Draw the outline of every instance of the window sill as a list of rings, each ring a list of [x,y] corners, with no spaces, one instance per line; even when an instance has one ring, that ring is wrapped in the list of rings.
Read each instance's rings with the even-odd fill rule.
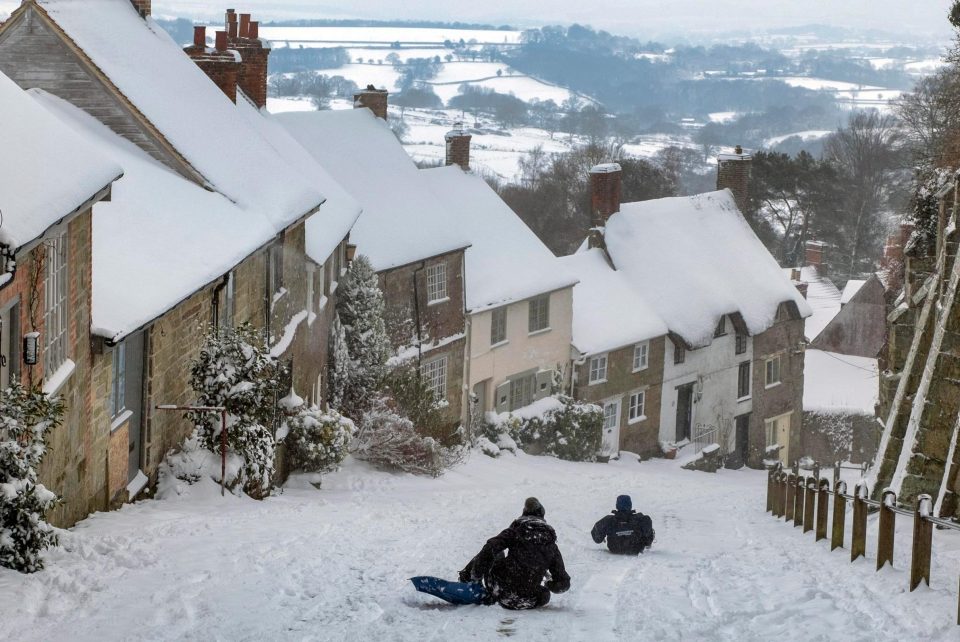
[[[551,327],[547,327],[542,329],[531,332],[528,332],[528,336],[531,337],[550,332],[552,329]]]
[[[765,390],[769,390],[777,387],[781,385],[782,381],[777,382],[765,385]]]
[[[743,403],[751,400],[753,396],[749,395],[747,396],[738,398],[736,403]]]
[[[602,384],[607,383],[608,380],[606,378],[602,379],[593,381],[588,381],[588,386],[598,385]]]
[[[112,434],[117,430],[125,425],[133,415],[132,411],[128,410],[123,410],[120,414],[113,418],[110,428],[110,433]]]
[[[53,395],[57,393],[71,377],[76,368],[75,362],[70,359],[66,359],[53,374],[46,378],[42,387],[42,393],[49,395]]]
[[[650,367],[647,365],[642,367],[636,368],[634,368],[631,372],[635,374],[646,370]]]
[[[428,307],[431,306],[442,304],[450,301],[450,297],[445,297],[443,298],[430,301],[427,302]]]
[[[633,419],[629,419],[628,421],[628,425],[630,425],[642,422],[646,420],[648,416],[644,415],[643,415],[641,416]]]
[[[504,340],[497,343],[493,344],[490,345],[490,349],[492,350],[505,346],[509,344],[509,340]]]

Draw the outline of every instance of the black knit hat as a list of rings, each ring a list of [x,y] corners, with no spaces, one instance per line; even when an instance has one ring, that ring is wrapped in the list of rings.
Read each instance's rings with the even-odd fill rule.
[[[525,500],[522,516],[534,516],[542,518],[545,516],[545,509],[536,497],[530,497]]]

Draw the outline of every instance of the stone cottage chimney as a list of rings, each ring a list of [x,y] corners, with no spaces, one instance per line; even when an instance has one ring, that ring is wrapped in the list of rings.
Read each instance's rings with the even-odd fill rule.
[[[384,89],[377,89],[372,85],[368,85],[365,89],[354,95],[354,108],[369,108],[376,117],[387,120],[388,95],[388,91]]]
[[[752,164],[752,157],[748,154],[744,154],[742,147],[737,145],[733,154],[722,154],[718,156],[717,190],[730,189],[741,212],[746,212],[749,201],[749,188]]]
[[[806,265],[816,267],[821,275],[823,275],[824,264],[823,263],[825,246],[824,243],[816,241],[807,241],[805,248],[805,258],[804,260]]]
[[[472,136],[464,131],[461,123],[456,123],[455,128],[445,134],[446,152],[446,165],[458,165],[465,171],[470,171],[470,148]]]
[[[605,248],[603,232],[597,228],[604,228],[610,216],[620,210],[621,198],[622,170],[620,165],[616,163],[607,163],[594,166],[590,171],[591,203],[591,230],[588,237],[588,245],[592,248]]]
[[[206,28],[199,26],[194,28],[194,43],[183,50],[197,65],[221,90],[232,102],[236,102],[239,77],[241,64],[234,52],[228,51],[228,32],[219,30],[215,35],[215,47],[211,50],[206,47]]]
[[[145,18],[151,16],[151,4],[152,0],[131,0],[131,2],[134,7],[140,15],[141,17]]]

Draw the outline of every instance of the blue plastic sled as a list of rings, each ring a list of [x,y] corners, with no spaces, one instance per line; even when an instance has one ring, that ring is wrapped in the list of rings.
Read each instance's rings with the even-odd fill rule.
[[[466,583],[449,581],[434,577],[426,576],[419,576],[410,578],[417,591],[437,597],[453,604],[462,605],[481,604],[486,595],[486,591],[481,583],[473,582]]]

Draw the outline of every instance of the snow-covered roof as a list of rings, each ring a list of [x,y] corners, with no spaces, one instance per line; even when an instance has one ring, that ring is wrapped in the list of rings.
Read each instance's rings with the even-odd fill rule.
[[[153,320],[196,291],[230,270],[274,235],[272,223],[260,211],[241,207],[217,192],[208,190],[182,177],[83,111],[56,97],[38,90],[30,90],[38,102],[59,118],[100,155],[113,159],[123,167],[124,176],[114,184],[111,201],[98,204],[93,219],[93,258],[92,329],[95,334],[111,340],[118,340]]]
[[[141,18],[128,0],[36,0],[37,7],[51,19],[177,151],[211,186],[238,204],[259,209],[277,230],[282,230],[319,206],[324,197],[284,160],[260,131],[250,126],[239,110],[154,20]]]
[[[854,280],[850,279],[846,284],[842,292],[840,301],[841,305],[844,305],[853,299],[853,298],[860,290],[866,282],[866,280]]]
[[[710,344],[720,316],[739,312],[751,336],[758,334],[773,326],[780,303],[790,301],[796,304],[802,317],[811,316],[810,307],[752,230],[737,208],[731,193],[725,190],[688,197],[667,198],[626,204],[607,221],[605,232],[606,245],[616,268],[624,272],[644,299],[651,303],[670,329],[695,348]]]
[[[240,110],[253,127],[260,129],[282,157],[316,188],[327,197],[320,210],[307,219],[305,227],[305,249],[307,256],[321,265],[333,252],[342,239],[348,234],[360,215],[361,209],[358,203],[313,157],[305,148],[295,141],[289,132],[267,110],[257,110],[253,104],[245,101],[239,104]]]
[[[805,335],[807,340],[811,342],[816,339],[839,312],[841,307],[841,292],[829,278],[820,275],[817,266],[805,266],[801,268],[800,282],[807,284],[807,302],[812,311],[812,315],[805,320]],[[793,269],[784,269],[785,274],[790,275]]]
[[[446,226],[465,236],[470,245],[466,253],[466,308],[474,312],[571,286],[577,282],[576,277],[563,267],[557,258],[484,180],[478,176],[463,172],[459,166],[452,166],[420,170],[423,180],[443,206]]]
[[[3,110],[0,123],[0,242],[15,250],[42,236],[46,230],[87,202],[122,174],[122,169],[117,163],[102,154],[47,111],[5,75],[0,74],[0,104]]]
[[[601,249],[588,249],[560,259],[563,266],[576,275],[579,280],[573,291],[573,345],[584,355],[602,353],[667,334],[667,325],[631,284],[625,273],[612,269]]]
[[[358,246],[358,252],[367,256],[378,272],[467,247],[469,243],[469,235],[450,223],[452,215],[426,187],[421,173],[384,121],[375,117],[367,108],[351,110],[283,113],[274,116],[343,188],[360,203],[363,210],[351,233],[352,242]]]
[[[808,349],[805,354],[803,407],[805,411],[833,414],[854,414],[873,415],[879,396],[879,371],[877,359],[837,354],[818,350]]]

